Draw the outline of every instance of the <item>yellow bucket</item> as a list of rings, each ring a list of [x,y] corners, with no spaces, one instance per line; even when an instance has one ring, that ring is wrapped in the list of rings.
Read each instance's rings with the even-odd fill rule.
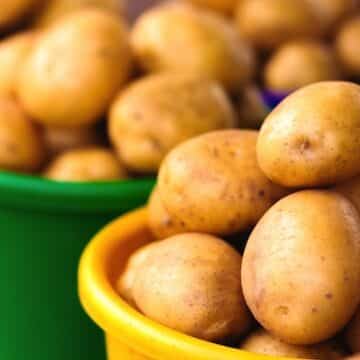
[[[114,283],[123,269],[128,258],[136,249],[153,240],[147,226],[147,214],[146,209],[141,209],[124,216],[111,223],[95,236],[86,249],[80,262],[79,273],[79,293],[82,304],[88,314],[101,329],[105,332],[108,360],[230,360],[259,360],[280,359],[250,353],[196,339],[165,327],[147,318],[135,310],[119,297],[114,287]]]

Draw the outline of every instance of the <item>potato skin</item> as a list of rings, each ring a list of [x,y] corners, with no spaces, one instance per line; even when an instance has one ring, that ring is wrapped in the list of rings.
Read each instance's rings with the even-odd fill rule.
[[[170,215],[164,206],[158,190],[159,189],[155,188],[152,193],[149,200],[148,207],[148,223],[152,233],[156,236],[157,239],[164,239],[171,236],[179,234],[184,232],[184,227],[182,223],[177,219]]]
[[[259,89],[254,85],[249,85],[244,88],[240,97],[238,101],[237,107],[238,113],[238,124],[240,128],[259,129],[266,117],[270,111],[265,102]]]
[[[350,76],[360,76],[360,48],[358,47],[358,43],[360,36],[360,16],[356,16],[343,24],[338,33],[336,39],[336,50],[339,58],[344,68]]]
[[[272,356],[307,359],[332,360],[342,359],[344,353],[336,343],[332,342],[323,343],[310,346],[294,345],[287,344],[274,337],[263,329],[259,329],[247,337],[240,345],[240,349],[250,352],[260,354]]]
[[[109,149],[98,147],[90,147],[92,148],[87,148],[71,150],[61,154],[53,160],[45,171],[44,176],[49,179],[59,181],[85,182],[90,181],[103,181],[118,180],[126,178],[126,172],[122,165],[113,153]]]
[[[41,10],[36,18],[34,22],[35,26],[44,27],[51,25],[57,21],[70,14],[77,11],[82,10],[89,7],[93,8],[97,8],[110,11],[116,14],[120,14],[124,13],[124,6],[125,8],[124,0],[46,0],[46,3]]]
[[[119,155],[127,166],[137,172],[153,173],[158,170],[161,162],[167,153],[178,144],[197,135],[211,131],[235,126],[235,114],[231,103],[221,86],[212,81],[199,78],[198,76],[182,74],[170,74],[166,73],[149,76],[134,83],[121,93],[111,107],[109,123],[109,135]]]
[[[253,74],[255,61],[253,51],[240,37],[236,30],[222,16],[210,11],[197,9],[190,6],[170,5],[153,9],[144,13],[137,21],[132,32],[131,41],[133,50],[140,64],[146,71],[155,72],[167,70],[196,74],[222,83],[227,89],[235,91],[250,80]]]
[[[37,32],[31,31],[26,32],[11,36],[0,42],[0,96],[5,96],[14,95],[16,90],[18,77],[21,67],[29,53],[33,47],[38,36]]]
[[[43,140],[41,133],[38,128],[34,126],[18,104],[12,98],[2,97],[0,100],[0,168],[6,170],[24,172],[30,172],[38,170],[44,160],[45,152]]]
[[[54,156],[64,152],[75,149],[87,147],[98,144],[100,142],[95,130],[95,128],[91,127],[62,128],[56,127],[44,127],[44,139],[48,154],[51,156]]]
[[[231,14],[234,10],[238,1],[236,0],[188,0],[191,2],[196,5],[207,7],[216,11],[227,14]]]
[[[346,82],[322,82],[307,86],[295,92],[285,99],[266,119],[261,129],[257,145],[257,155],[260,167],[271,180],[284,186],[293,187],[312,187],[330,185],[344,181],[358,174],[360,169],[360,86]]]
[[[355,354],[355,355],[348,357],[344,358],[344,360],[360,360],[360,354]]]
[[[350,200],[360,213],[360,176],[357,176],[343,183],[339,184],[331,189],[335,191],[336,191],[340,193]]]
[[[153,242],[146,245],[134,252],[131,257],[130,257],[122,274],[118,279],[116,283],[116,288],[118,292],[128,303],[134,307],[136,307],[133,295],[133,289],[135,280],[138,272],[146,271],[143,266],[147,257],[151,255],[151,250],[157,246],[156,242]]]
[[[275,51],[265,66],[264,75],[265,84],[268,89],[281,92],[289,92],[313,83],[323,81],[337,80],[341,78],[341,72],[331,48],[320,42],[314,41],[306,41],[295,41],[287,43]]]
[[[42,0],[1,0],[0,23],[0,29],[7,27],[14,24],[32,10],[32,8],[38,4],[40,4]]]
[[[183,223],[185,231],[193,231],[221,235],[228,235],[248,229],[257,222],[269,207],[279,199],[287,194],[287,190],[270,182],[263,174],[257,165],[256,152],[257,131],[240,130],[222,130],[203,135],[188,141],[175,148],[165,159],[160,169],[158,180],[158,187],[162,201],[169,214]]]
[[[339,332],[350,320],[360,302],[360,295],[358,288],[360,281],[360,217],[354,206],[343,196],[334,192],[309,190],[292,194],[276,203],[263,217],[252,232],[244,252],[242,275],[243,289],[246,301],[253,314],[263,327],[276,337],[289,344],[308,345],[318,343],[329,339]]]
[[[336,29],[338,24],[342,20],[347,16],[352,13],[352,11],[357,10],[357,0],[306,0],[309,4],[317,12],[318,20],[322,26],[324,33],[331,32]]]
[[[346,332],[346,341],[352,352],[356,353],[360,353],[360,308],[359,308],[356,313]]]
[[[236,22],[241,34],[252,44],[261,49],[266,50],[275,48],[283,43],[293,39],[304,37],[312,37],[318,33],[317,19],[312,7],[302,0],[240,0],[238,6],[236,13]]]
[[[93,123],[103,114],[117,92],[128,78],[130,69],[130,53],[126,28],[119,18],[112,14],[98,10],[84,10],[68,16],[46,32],[39,40],[25,63],[19,78],[18,95],[26,110],[40,123],[50,126],[80,126]]]
[[[148,317],[164,325],[192,336],[211,341],[221,340],[229,336],[238,336],[243,334],[249,329],[252,319],[245,305],[242,294],[240,277],[241,269],[241,256],[232,248],[222,240],[206,234],[188,233],[175,236],[159,242],[155,243],[142,263],[142,271],[137,271],[133,284],[133,297],[138,308]]]

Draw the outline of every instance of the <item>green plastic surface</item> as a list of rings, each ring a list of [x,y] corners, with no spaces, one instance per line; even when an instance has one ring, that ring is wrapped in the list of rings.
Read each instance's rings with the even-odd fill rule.
[[[0,279],[2,286],[0,294],[0,360],[104,360],[104,348],[102,335],[82,311],[77,296],[77,266],[81,252],[94,233],[109,221],[126,212],[145,203],[154,183],[152,179],[109,183],[81,184],[57,183],[36,178],[0,172]]]

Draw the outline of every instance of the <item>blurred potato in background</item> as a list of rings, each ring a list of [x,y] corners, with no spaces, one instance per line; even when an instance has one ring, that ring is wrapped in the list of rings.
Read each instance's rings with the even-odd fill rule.
[[[30,172],[37,171],[43,163],[45,158],[45,152],[44,143],[40,129],[33,124],[30,119],[16,101],[8,97],[2,97],[0,100],[0,168],[11,171],[20,172]]]
[[[39,123],[51,126],[70,127],[88,125],[97,121],[106,111],[116,93],[127,82],[131,71],[131,57],[128,39],[128,31],[126,26],[120,18],[106,11],[94,9],[86,9],[67,16],[43,34],[24,64],[19,79],[17,94],[26,111]]]
[[[176,3],[172,5],[158,7],[146,12],[138,19],[133,28],[131,38],[132,48],[136,59],[140,65],[146,72],[175,71],[186,74],[191,73],[218,81],[231,91],[237,90],[253,78],[255,67],[255,56],[253,51],[241,37],[229,21],[214,12]]]
[[[303,0],[240,0],[236,12],[236,20],[239,31],[248,41],[261,50],[273,49],[283,43],[295,38],[304,37],[314,37],[319,35],[319,28],[316,14],[312,7]]]
[[[14,24],[22,19],[27,15],[31,13],[46,0],[1,0],[0,7],[0,29],[3,29]]]
[[[119,160],[111,150],[100,147],[90,147],[67,151],[54,158],[45,171],[44,176],[49,179],[59,181],[71,181],[75,182],[94,181],[96,182],[101,181],[119,180],[127,178],[126,171]]]
[[[35,19],[35,25],[40,27],[51,25],[56,21],[76,11],[82,10],[89,7],[102,9],[103,10],[108,10],[112,12],[120,14],[125,16],[125,0],[47,0],[38,14]]]
[[[333,33],[339,23],[347,16],[353,12],[356,8],[358,0],[305,0],[312,6],[314,10],[317,14],[320,24],[324,33],[328,32]]]
[[[204,6],[212,9],[218,11],[222,12],[226,14],[231,14],[234,10],[238,0],[188,0],[191,2],[197,5]]]
[[[308,40],[298,40],[287,43],[280,47],[274,52],[265,65],[264,72],[264,82],[267,89],[287,93],[295,90],[301,87],[317,82],[341,79],[341,71],[336,59],[335,52],[328,46],[320,41]]]
[[[16,34],[7,38],[0,43],[0,96],[9,95],[14,95],[16,90],[19,73],[24,62],[34,45],[39,35],[36,31],[28,31],[22,33]]]
[[[350,75],[360,77],[360,45],[359,47],[360,39],[360,12],[358,15],[351,19],[347,21],[342,25],[338,34],[336,38],[336,47],[338,56],[348,74]]]
[[[184,141],[193,137],[207,132],[236,126],[235,112],[225,90],[218,83],[192,74],[160,73],[161,74],[150,75],[132,83],[127,89],[121,92],[111,107],[109,122],[109,136],[120,157],[129,168],[136,172],[145,173],[156,173],[165,155],[174,147]]]

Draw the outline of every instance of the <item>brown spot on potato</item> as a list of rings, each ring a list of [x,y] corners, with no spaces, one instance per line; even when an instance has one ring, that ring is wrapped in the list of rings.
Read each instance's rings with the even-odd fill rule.
[[[173,225],[173,221],[169,218],[163,220],[163,224],[165,227],[169,227]]]
[[[288,316],[289,310],[290,309],[286,306],[279,306],[278,308],[277,306],[276,312],[277,314],[286,316],[287,314]]]
[[[18,148],[17,149],[17,145],[13,143],[7,143],[5,144],[6,150],[10,153],[16,153]]]
[[[333,298],[333,294],[331,293],[327,293],[326,292],[325,297],[330,300],[331,299]]]
[[[305,139],[300,143],[300,147],[299,147],[301,152],[303,152],[309,149],[311,145],[309,141],[310,140]]]
[[[256,308],[259,309],[261,307],[263,300],[265,296],[265,288],[261,288],[256,297],[255,298],[255,303],[254,303]],[[255,277],[254,273],[253,276],[254,277]],[[252,261],[254,261],[253,259]]]
[[[219,152],[217,148],[213,148],[212,152],[213,156],[217,158],[218,156],[219,158]]]
[[[297,137],[299,138],[294,139],[294,143],[293,143],[295,150],[302,154],[306,153],[311,147],[311,143],[309,139],[308,138],[304,136]]]

